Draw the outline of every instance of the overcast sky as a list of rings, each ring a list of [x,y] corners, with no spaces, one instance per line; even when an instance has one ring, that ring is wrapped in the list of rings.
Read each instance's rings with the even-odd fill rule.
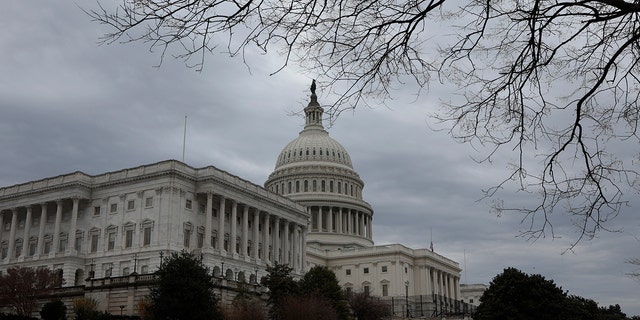
[[[199,73],[185,67],[182,62],[169,59],[159,68],[153,68],[160,60],[143,44],[98,46],[97,39],[108,29],[95,23],[70,1],[4,1],[0,13],[0,187],[77,171],[96,174],[182,157],[184,117],[188,116],[185,162],[195,167],[212,165],[260,185],[266,180],[281,149],[302,130],[303,118],[289,115],[307,105],[311,78],[323,81],[322,75],[298,73],[293,66],[274,76],[267,75],[276,69],[271,56],[250,55],[251,71],[238,59],[230,59],[223,55],[207,57],[204,71]],[[639,282],[625,275],[635,269],[624,260],[640,256],[640,223],[636,216],[640,203],[635,199],[609,227],[623,232],[600,233],[596,239],[580,243],[572,252],[564,253],[576,235],[571,225],[555,225],[558,239],[544,238],[532,243],[516,236],[527,227],[519,224],[521,216],[509,213],[499,217],[490,212],[490,201],[479,201],[483,190],[507,174],[505,164],[516,155],[504,152],[494,164],[478,164],[471,159],[479,155],[471,146],[457,143],[444,132],[431,130],[437,125],[427,116],[439,107],[441,100],[448,100],[448,86],[434,84],[417,99],[410,90],[394,92],[396,99],[376,108],[360,108],[352,113],[343,113],[329,132],[349,151],[355,168],[365,182],[364,197],[374,208],[374,239],[377,244],[400,243],[413,247],[429,247],[431,229],[435,251],[460,263],[463,268],[462,283],[487,283],[506,267],[516,267],[526,272],[542,274],[573,294],[596,300],[600,305],[619,304],[628,315],[640,314]],[[506,191],[504,201],[529,201],[525,194]],[[331,104],[333,96],[319,91],[320,104]],[[91,7],[94,3],[81,1],[80,6]]]

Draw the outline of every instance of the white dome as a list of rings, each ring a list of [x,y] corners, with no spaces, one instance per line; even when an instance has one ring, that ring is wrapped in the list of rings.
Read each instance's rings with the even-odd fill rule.
[[[327,132],[323,130],[303,130],[298,137],[290,142],[284,147],[277,160],[275,168],[276,170],[283,166],[297,164],[302,162],[307,163],[314,161],[333,163],[346,166],[353,169],[350,157],[345,148],[338,142],[329,136]]]

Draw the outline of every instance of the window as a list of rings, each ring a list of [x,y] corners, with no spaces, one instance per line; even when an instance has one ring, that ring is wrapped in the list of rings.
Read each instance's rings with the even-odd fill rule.
[[[99,235],[100,234],[95,233],[91,235],[90,252],[93,253],[97,252],[98,247]]]
[[[308,180],[305,180],[304,183],[304,192],[308,192],[309,191],[308,189],[309,183],[308,185]]]
[[[191,210],[192,208],[192,200],[188,199],[187,199],[185,203],[185,208]]]
[[[330,192],[334,192],[334,185],[333,181],[330,181],[329,184],[329,190]]]
[[[300,192],[300,182],[298,181],[296,181],[296,193]]]
[[[382,296],[384,297],[388,296],[388,284],[382,284]]]
[[[112,230],[108,230],[107,239],[107,250],[110,251],[114,250],[115,249],[116,237],[116,230],[114,229],[110,229]]]
[[[204,214],[206,211],[206,204],[200,204],[199,207],[199,213]]]
[[[315,192],[317,191],[317,181],[315,180],[313,180],[312,185],[312,191]]]
[[[406,273],[408,273],[408,269],[406,266],[404,269],[405,274]]]
[[[146,246],[150,245],[151,239],[151,234],[152,228],[150,227],[145,227],[143,230],[143,245]]]
[[[127,210],[130,211],[135,209],[135,200],[129,200],[127,203]]]
[[[59,243],[58,252],[62,252],[66,251],[67,246],[68,242],[68,235],[63,233],[60,234]]]
[[[126,276],[130,274],[130,270],[129,267],[124,267],[122,270],[122,276]]]
[[[11,227],[11,223],[10,222],[6,222],[4,225],[4,230],[6,231],[10,231]]]
[[[337,182],[337,193],[342,193],[341,189],[342,185],[341,182]]]
[[[81,232],[77,232],[76,235],[75,249],[77,252],[81,252],[82,251],[83,233]]]
[[[325,180],[322,180],[321,183],[321,192],[325,192],[326,190],[326,185]]]
[[[141,269],[141,273],[144,274],[145,274],[149,273],[149,269],[148,265],[142,265]]]
[[[346,287],[346,291],[348,296],[351,295],[352,291],[352,288],[350,287]]]
[[[43,252],[44,254],[48,254],[51,252],[52,244],[52,236],[50,235],[45,235],[44,240],[44,247]]]
[[[289,180],[288,184],[288,188],[287,191],[288,189],[287,193],[291,193],[292,191],[292,184]]]
[[[474,300],[472,298],[471,300],[470,298],[469,303],[473,304]]]
[[[363,270],[364,274],[368,274],[369,272],[369,268],[367,267],[366,266]]]
[[[101,213],[101,207],[99,206],[95,206],[93,211],[93,215],[95,216],[99,216]]]
[[[35,227],[39,226],[40,222],[40,217],[38,216],[36,216],[32,218],[32,226]]]
[[[113,268],[112,264],[108,263],[110,264],[103,264],[104,276],[107,277],[111,277],[112,273],[112,268]]]
[[[381,270],[384,274],[385,273],[389,270],[387,268],[389,267],[385,266],[382,266]]]
[[[183,247],[188,248],[190,247],[190,242],[191,238],[192,230],[189,226],[185,226],[184,231]]]
[[[197,237],[197,247],[199,248],[203,248],[204,244],[204,233],[202,232],[198,232]]]
[[[18,229],[24,229],[25,225],[25,220],[21,219],[18,222]]]
[[[110,206],[110,213],[117,213],[118,208],[118,204],[116,203],[112,203]]]
[[[1,254],[0,255],[2,259],[5,259],[7,257],[8,253],[8,243],[9,242],[6,241],[2,242],[2,246],[0,250]]]
[[[15,245],[14,252],[15,258],[21,257],[20,256],[22,252],[23,243],[22,239],[18,239],[15,241]]]
[[[229,247],[229,235],[227,232],[224,236],[224,240],[223,247],[225,251],[228,251]]]
[[[37,248],[37,239],[31,239],[29,243],[28,252],[28,256],[34,256]]]
[[[146,208],[154,206],[153,205],[153,197],[148,197],[146,198],[145,199],[145,206]]]
[[[346,269],[346,275],[351,275],[351,269]]]
[[[370,292],[370,286],[368,285],[364,285],[363,287],[365,296],[369,296]]]
[[[131,248],[133,244],[133,233],[134,231],[132,227],[131,229],[125,230],[125,248]]]

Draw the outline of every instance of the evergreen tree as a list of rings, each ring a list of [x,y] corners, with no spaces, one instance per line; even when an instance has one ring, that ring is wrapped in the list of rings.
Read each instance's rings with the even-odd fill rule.
[[[489,287],[480,298],[480,303],[472,319],[477,320],[500,320],[504,319],[537,320],[541,319],[550,320],[566,320],[565,314],[567,297],[566,293],[551,280],[546,279],[540,275],[529,275],[514,268],[507,268],[492,280]]]
[[[151,290],[150,298],[152,303],[151,312],[155,320],[205,320],[220,319],[217,307],[217,300],[214,294],[213,285],[209,268],[204,266],[201,259],[195,257],[192,253],[185,251],[175,252],[161,261],[160,267],[156,273],[157,282]]]
[[[345,296],[341,288],[334,272],[330,270],[325,266],[315,266],[306,273],[300,281],[300,288],[303,294],[309,297],[317,297],[325,299],[332,305],[338,315],[339,319],[350,319],[350,314],[348,304]]]
[[[293,278],[291,274],[292,268],[284,264],[280,264],[276,262],[274,266],[267,268],[267,275],[261,280],[261,284],[269,289],[270,293],[268,300],[270,317],[272,319],[280,319],[280,307],[286,298],[299,292],[298,284]]]

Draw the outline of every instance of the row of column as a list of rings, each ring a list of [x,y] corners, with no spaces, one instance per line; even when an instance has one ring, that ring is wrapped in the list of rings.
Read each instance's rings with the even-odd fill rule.
[[[310,214],[313,218],[312,222],[316,222],[312,227],[313,231],[345,234],[356,235],[372,239],[372,217],[364,212],[346,208],[340,208],[320,206],[312,206],[308,208]]]
[[[253,237],[252,248],[250,257],[267,263],[276,262],[288,264],[295,270],[302,270],[306,263],[306,254],[305,249],[306,237],[305,226],[244,204],[242,208],[241,217],[241,255],[247,256],[247,252],[249,237],[249,230],[248,226],[250,211],[252,211],[253,230]],[[226,205],[227,200],[231,201],[231,211],[229,220],[230,228],[229,250],[233,255],[238,251],[236,246],[238,209],[238,202],[220,195],[216,195],[219,199],[217,248],[224,252],[225,219]],[[207,193],[205,232],[206,236],[204,245],[204,249],[212,249],[211,237],[213,226],[213,193]],[[269,256],[269,249],[271,245],[273,252],[273,260]],[[269,236],[269,229],[273,221],[273,234]],[[262,241],[262,258],[259,254],[259,245]],[[259,224],[262,224],[262,235],[259,234]],[[280,233],[281,227],[284,235],[281,240]],[[278,256],[282,250],[282,259]]]
[[[35,255],[39,255],[43,253],[43,247],[45,232],[45,226],[47,219],[47,213],[48,201],[43,203],[26,206],[26,218],[24,227],[22,248],[19,257],[23,258],[28,252],[29,241],[33,216],[33,209],[36,205],[41,207],[40,215],[38,236],[37,243],[37,247]],[[9,239],[7,257],[8,261],[16,254],[14,252],[18,222],[19,208],[13,208],[8,211],[11,221],[11,227],[9,233]],[[51,253],[58,253],[58,248],[62,218],[63,200],[61,199],[55,201],[57,205],[56,212]],[[72,198],[73,203],[70,232],[68,236],[69,244],[66,251],[75,250],[76,242],[75,233],[77,226],[79,204],[80,198]],[[6,221],[4,212],[0,214],[0,239],[3,239],[4,225]]]
[[[443,296],[450,299],[459,300],[459,296],[457,288],[459,287],[459,277],[454,275],[434,268],[430,268],[431,293]]]

